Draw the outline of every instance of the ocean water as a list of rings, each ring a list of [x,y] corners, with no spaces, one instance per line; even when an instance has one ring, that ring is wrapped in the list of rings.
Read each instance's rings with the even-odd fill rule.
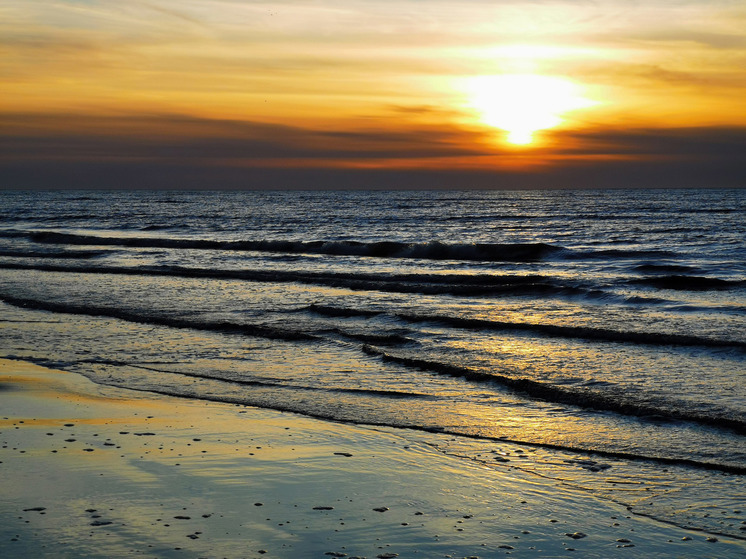
[[[31,361],[84,374],[95,382],[172,395],[264,407],[391,429],[409,429],[441,450],[501,468],[518,467],[625,504],[631,512],[712,532],[746,538],[746,380],[746,190],[563,191],[311,192],[0,192],[0,356]]]

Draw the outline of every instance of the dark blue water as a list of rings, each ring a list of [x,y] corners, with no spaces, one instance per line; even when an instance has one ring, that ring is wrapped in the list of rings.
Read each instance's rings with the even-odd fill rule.
[[[651,479],[651,464],[697,500],[713,503],[712,488],[723,482],[724,511],[734,496],[745,497],[746,451],[746,190],[621,191],[443,192],[1,192],[0,197],[0,355],[45,363],[86,375],[97,382],[181,396],[256,405],[332,419],[452,434],[461,454],[477,458],[476,446],[508,440],[550,453],[536,463],[552,463],[551,451],[620,461],[613,468],[627,479]],[[672,505],[657,515],[669,517],[683,507]]]

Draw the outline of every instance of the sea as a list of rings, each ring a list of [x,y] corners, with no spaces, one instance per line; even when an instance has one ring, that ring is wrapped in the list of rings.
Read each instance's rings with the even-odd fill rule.
[[[711,533],[746,537],[746,190],[616,190],[467,191],[0,191],[0,356],[79,373],[100,384],[180,397],[267,408],[390,430],[463,460],[478,461],[497,472],[517,467],[542,479],[623,504],[629,512]]]

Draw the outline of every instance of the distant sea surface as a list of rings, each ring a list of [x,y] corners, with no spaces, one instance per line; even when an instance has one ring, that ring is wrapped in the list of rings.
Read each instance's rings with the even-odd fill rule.
[[[436,432],[442,450],[494,465],[503,460],[622,502],[633,511],[689,526],[742,537],[746,491],[746,190],[698,190],[359,192],[0,192],[0,354],[80,373],[99,383],[191,398],[238,403],[387,428],[410,428],[427,437]],[[519,460],[509,443],[517,443],[535,458]]]

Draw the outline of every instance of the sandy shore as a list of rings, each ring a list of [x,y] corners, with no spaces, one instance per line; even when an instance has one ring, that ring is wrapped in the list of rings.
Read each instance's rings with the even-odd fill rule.
[[[500,463],[493,467],[446,455],[427,444],[425,435],[330,423],[272,411],[164,397],[96,385],[80,376],[16,361],[0,360],[0,471],[2,478],[0,557],[152,557],[305,558],[344,557],[600,557],[746,557],[746,543],[682,529],[630,514],[624,507]]]

